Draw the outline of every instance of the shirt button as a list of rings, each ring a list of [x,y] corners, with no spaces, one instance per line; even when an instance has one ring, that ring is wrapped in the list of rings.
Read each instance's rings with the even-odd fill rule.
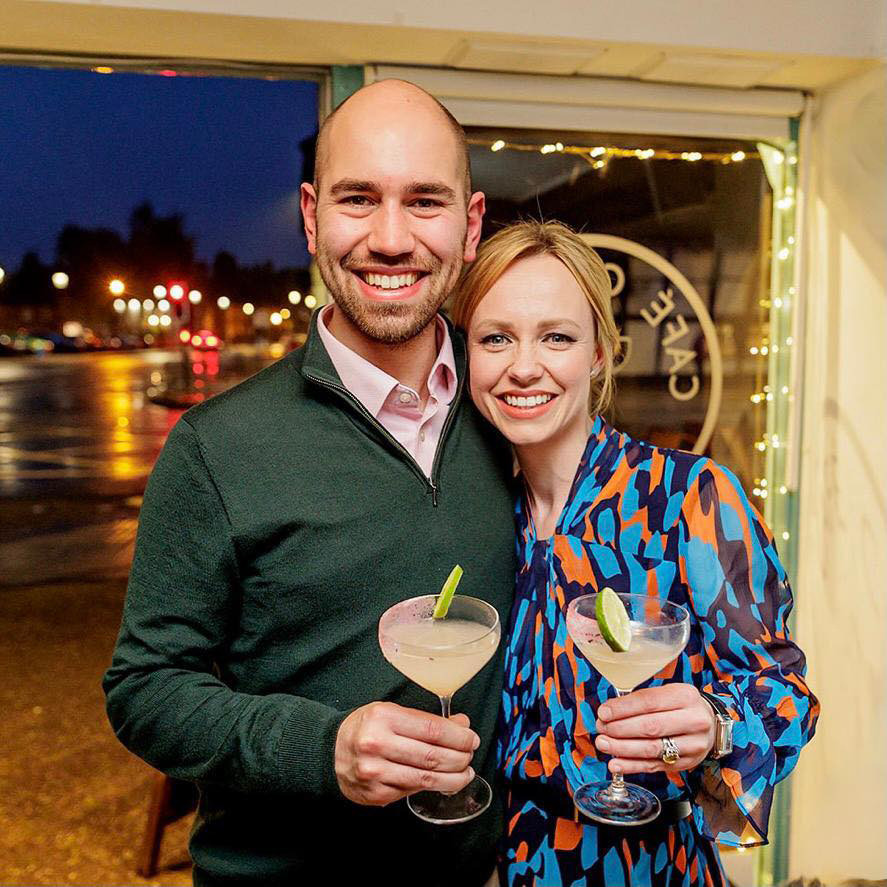
[[[412,395],[406,391],[402,391],[399,395],[399,401],[404,404],[410,403],[412,400]]]
[[[424,442],[426,436],[424,431],[420,431],[419,434],[419,440],[420,442]]]

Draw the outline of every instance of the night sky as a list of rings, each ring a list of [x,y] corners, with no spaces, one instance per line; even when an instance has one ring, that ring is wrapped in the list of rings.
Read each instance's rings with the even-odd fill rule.
[[[311,82],[209,77],[174,77],[10,67],[0,69],[0,267],[14,271],[26,250],[35,250],[46,263],[54,257],[56,236],[65,224],[114,228],[126,237],[130,212],[138,203],[151,200],[158,215],[183,213],[186,233],[195,238],[198,257],[210,261],[220,249],[228,250],[244,265],[270,260],[277,266],[306,266],[308,259],[298,211],[298,189],[303,162],[299,142],[317,129],[317,86]]]

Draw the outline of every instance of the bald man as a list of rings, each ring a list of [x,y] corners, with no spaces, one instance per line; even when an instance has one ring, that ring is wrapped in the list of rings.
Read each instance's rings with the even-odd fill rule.
[[[201,801],[190,845],[196,885],[358,884],[377,879],[388,885],[482,885],[490,878],[502,816],[498,800],[473,820],[455,825],[430,825],[412,814],[402,799],[421,790],[459,792],[479,773],[493,782],[493,736],[501,690],[500,654],[459,692],[450,721],[436,714],[437,700],[389,666],[378,647],[378,620],[387,607],[412,596],[436,593],[456,562],[466,571],[459,592],[485,599],[507,620],[512,595],[514,559],[510,457],[466,397],[464,343],[439,310],[476,250],[484,208],[483,194],[472,192],[466,142],[460,126],[433,97],[404,81],[384,81],[361,89],[326,120],[319,136],[314,182],[302,184],[301,205],[308,244],[334,301],[314,314],[305,345],[241,385],[187,412],[172,431],[147,486],[120,635],[104,684],[110,721],[123,744],[157,768],[200,785]]]

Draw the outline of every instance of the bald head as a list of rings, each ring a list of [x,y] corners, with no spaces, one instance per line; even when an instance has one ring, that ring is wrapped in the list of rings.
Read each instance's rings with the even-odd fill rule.
[[[321,181],[329,166],[330,157],[335,148],[338,134],[348,138],[348,131],[355,127],[375,127],[393,119],[414,121],[421,117],[426,125],[443,127],[451,137],[466,202],[471,194],[471,176],[469,150],[464,131],[459,123],[439,101],[423,89],[407,81],[395,79],[386,79],[361,88],[350,96],[323,121],[317,138],[314,177],[314,187],[319,190]]]

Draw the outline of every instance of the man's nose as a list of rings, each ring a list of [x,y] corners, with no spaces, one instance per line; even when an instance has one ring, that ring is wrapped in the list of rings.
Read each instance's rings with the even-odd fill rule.
[[[544,371],[534,347],[518,347],[514,355],[514,359],[509,369],[509,374],[518,384],[527,385],[537,380],[543,375]]]
[[[391,256],[397,256],[413,253],[415,244],[406,211],[399,205],[395,206],[382,203],[373,215],[372,225],[367,245],[369,250],[373,252]]]

